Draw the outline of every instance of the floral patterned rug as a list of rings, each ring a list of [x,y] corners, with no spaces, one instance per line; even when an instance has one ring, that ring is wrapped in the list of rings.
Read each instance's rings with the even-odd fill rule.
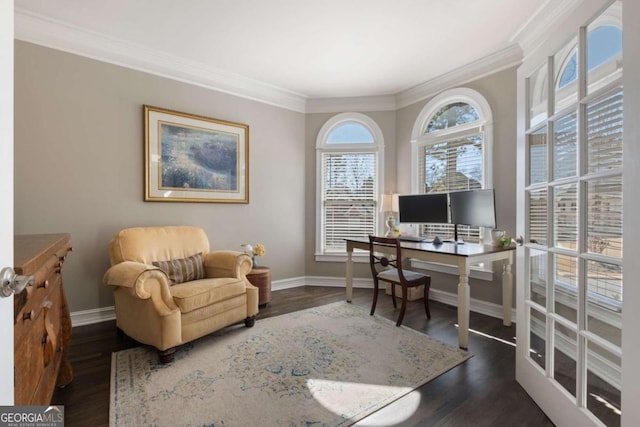
[[[470,358],[470,353],[440,342],[414,330],[404,327],[396,328],[393,321],[370,315],[361,308],[344,301],[270,318],[259,319],[253,328],[230,327],[179,348],[172,363],[159,365],[155,349],[144,346],[114,353],[112,357],[111,382],[110,426],[213,426],[218,427],[253,426],[338,426],[351,425]]]

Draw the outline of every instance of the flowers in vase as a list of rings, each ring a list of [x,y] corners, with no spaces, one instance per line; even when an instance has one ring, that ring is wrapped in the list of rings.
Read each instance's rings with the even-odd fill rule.
[[[244,252],[252,258],[253,264],[254,267],[258,265],[257,261],[257,257],[266,255],[266,249],[264,244],[260,243],[253,245],[247,244],[245,243],[241,245]]]

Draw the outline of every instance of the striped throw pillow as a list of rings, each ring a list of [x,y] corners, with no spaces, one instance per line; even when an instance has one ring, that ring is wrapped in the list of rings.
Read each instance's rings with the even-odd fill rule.
[[[171,285],[177,284],[189,281],[203,279],[204,277],[204,271],[202,259],[202,253],[197,254],[183,259],[178,259],[166,261],[153,261],[152,264],[163,270],[168,276]]]

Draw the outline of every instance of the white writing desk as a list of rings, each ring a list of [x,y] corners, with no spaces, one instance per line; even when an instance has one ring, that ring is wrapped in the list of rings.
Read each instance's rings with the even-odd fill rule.
[[[502,275],[503,325],[511,326],[511,317],[513,286],[513,279],[511,270],[513,262],[514,247],[503,249],[495,246],[474,244],[472,243],[458,244],[446,242],[440,245],[423,242],[401,242],[403,258],[411,258],[431,262],[458,266],[459,282],[457,290],[458,298],[458,332],[459,346],[465,350],[468,346],[470,293],[469,282],[469,276],[471,264],[482,262],[490,262],[500,260],[506,260]],[[369,240],[364,239],[346,239],[348,260],[346,266],[346,300],[351,303],[353,288],[353,260],[352,255],[355,248],[369,251]],[[388,247],[375,245],[376,252],[390,253]]]

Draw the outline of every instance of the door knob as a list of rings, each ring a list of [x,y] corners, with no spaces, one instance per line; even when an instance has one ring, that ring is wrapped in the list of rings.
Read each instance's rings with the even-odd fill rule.
[[[522,246],[524,244],[524,240],[523,236],[518,236],[515,240],[518,246]]]
[[[35,279],[33,275],[25,276],[16,274],[13,269],[9,267],[5,267],[0,272],[0,296],[7,297],[22,292],[25,288],[27,286],[33,285]]]

